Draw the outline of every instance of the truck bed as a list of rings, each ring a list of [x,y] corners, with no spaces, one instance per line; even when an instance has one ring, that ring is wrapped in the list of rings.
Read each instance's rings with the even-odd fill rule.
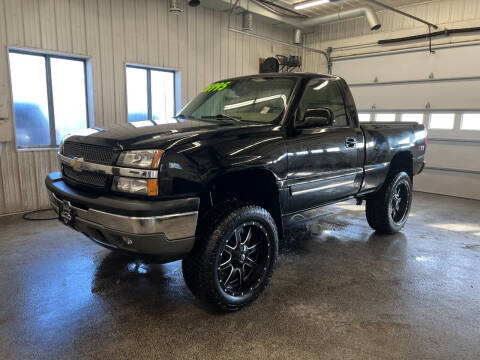
[[[365,141],[364,162],[364,169],[365,173],[363,182],[361,192],[375,190],[384,183],[392,159],[398,154],[403,154],[411,158],[412,167],[411,172],[412,176],[418,174],[423,168],[426,145],[426,133],[424,125],[413,122],[366,122],[359,125],[363,132]]]

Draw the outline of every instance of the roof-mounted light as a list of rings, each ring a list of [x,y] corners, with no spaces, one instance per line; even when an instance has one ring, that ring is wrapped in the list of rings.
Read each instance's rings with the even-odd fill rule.
[[[295,10],[299,10],[315,6],[324,4],[330,2],[330,0],[307,0],[309,1],[305,1],[295,4],[294,7]]]

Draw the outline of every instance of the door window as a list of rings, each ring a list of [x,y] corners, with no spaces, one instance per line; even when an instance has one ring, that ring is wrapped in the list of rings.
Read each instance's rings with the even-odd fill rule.
[[[299,105],[298,119],[303,119],[306,110],[324,108],[328,109],[332,112],[334,119],[333,126],[338,127],[348,126],[347,118],[344,101],[341,93],[334,80],[324,79],[312,79],[307,85],[301,101]]]

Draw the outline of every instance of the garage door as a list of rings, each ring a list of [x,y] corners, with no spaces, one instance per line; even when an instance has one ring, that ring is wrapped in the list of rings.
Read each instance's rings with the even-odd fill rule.
[[[407,51],[385,54],[335,59],[333,65],[333,72],[338,75],[344,77],[351,87],[362,121],[404,121],[414,120],[423,121],[428,129],[429,145],[426,158],[427,166],[424,172],[415,179],[415,189],[422,191],[476,199],[480,199],[480,62],[480,45],[436,48],[434,55],[426,51]]]

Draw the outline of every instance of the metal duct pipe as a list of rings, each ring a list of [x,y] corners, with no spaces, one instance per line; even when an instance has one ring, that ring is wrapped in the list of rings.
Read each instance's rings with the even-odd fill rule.
[[[183,11],[178,5],[178,4],[177,0],[169,0],[168,3],[168,12],[171,13],[175,14],[182,13]]]
[[[238,0],[236,9],[240,10],[240,9],[289,25],[304,32],[304,33],[313,31],[312,27],[316,25],[328,23],[344,19],[347,19],[362,16],[366,17],[371,29],[374,30],[380,29],[381,25],[375,11],[371,6],[367,5],[360,8],[345,11],[331,15],[305,19],[298,19],[282,16],[269,11],[254,0]],[[223,10],[232,9],[231,0],[202,0],[202,5],[212,8]],[[197,0],[189,0],[192,1],[199,1]]]
[[[245,11],[242,15],[242,30],[245,31],[249,31],[253,30],[253,15],[251,12]]]
[[[302,30],[298,29],[295,29],[294,31],[294,35],[293,44],[300,45],[302,44],[302,34],[303,36]]]
[[[332,62],[330,54],[332,48],[329,48],[325,51],[308,47],[301,45],[291,44],[287,42],[281,41],[257,34],[236,29],[229,26],[228,30],[233,32],[242,34],[267,41],[269,42],[276,43],[286,46],[304,50],[323,55],[327,61],[328,73],[332,75]]]
[[[235,9],[236,14],[241,10],[250,12],[257,15],[277,21],[281,23],[287,24],[295,28],[299,28],[305,30],[298,19],[294,19],[278,15],[257,4],[255,1],[248,0],[239,0],[237,5],[238,5]],[[232,11],[232,6],[235,2],[235,0],[232,3],[231,0],[202,0],[202,5],[211,8],[217,9],[221,11]]]
[[[332,22],[340,20],[363,16],[367,19],[371,30],[376,30],[380,29],[381,25],[377,15],[374,9],[370,5],[365,5],[365,6],[358,8],[337,13],[325,16],[316,17],[301,21],[299,22],[305,27],[310,27],[318,25]]]

